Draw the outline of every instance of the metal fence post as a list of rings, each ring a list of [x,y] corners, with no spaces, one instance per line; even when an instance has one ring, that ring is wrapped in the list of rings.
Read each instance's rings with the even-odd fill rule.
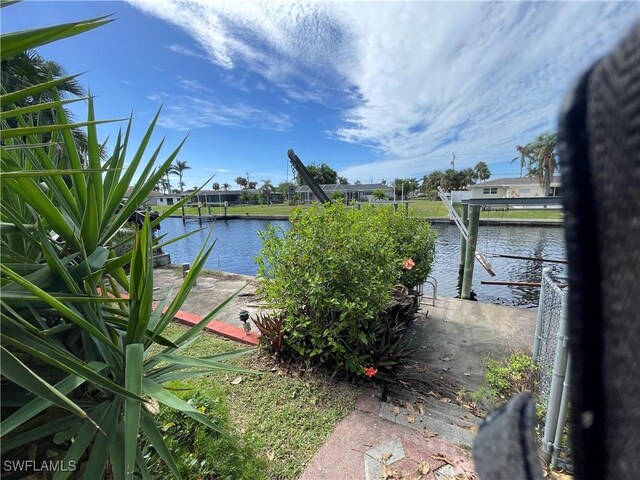
[[[553,446],[553,450],[551,460],[551,467],[555,467],[558,463],[559,458],[559,454],[561,451],[562,438],[564,433],[564,428],[566,423],[569,405],[570,376],[571,362],[571,356],[569,352],[566,368],[566,374],[564,379],[560,405]]]
[[[539,299],[539,303],[537,313],[537,317],[534,340],[532,360],[535,364],[538,360],[542,338],[542,332],[545,310],[545,298],[547,291],[547,283],[545,280],[550,277],[552,270],[549,268],[544,268],[542,274],[541,287]]]
[[[560,322],[557,334],[557,342],[550,393],[549,398],[543,438],[542,443],[542,457],[546,464],[550,462],[553,451],[553,443],[555,438],[562,399],[563,385],[566,373],[569,353],[568,348],[567,300],[566,295],[562,295],[562,305]]]

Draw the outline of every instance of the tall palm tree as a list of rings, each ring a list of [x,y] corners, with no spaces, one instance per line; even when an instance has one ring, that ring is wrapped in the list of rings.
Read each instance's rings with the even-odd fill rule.
[[[545,196],[549,195],[552,177],[555,171],[558,167],[555,151],[557,144],[557,134],[552,132],[545,132],[525,147],[529,150],[529,166],[530,172],[534,173],[538,176],[540,183],[543,187],[543,191]]]
[[[490,178],[491,174],[489,168],[485,162],[481,161],[476,164],[474,168],[475,178],[483,182]]]
[[[264,195],[266,203],[270,205],[270,196],[274,189],[270,179],[265,179],[267,180],[262,180],[263,184],[260,188],[260,192]]]
[[[185,161],[177,160],[175,164],[173,165],[174,171],[175,174],[179,176],[179,181],[180,191],[183,192],[185,184],[183,182],[183,176],[185,171],[192,168],[188,166],[187,161]]]
[[[219,191],[221,187],[219,183],[215,182],[212,185],[212,190],[217,191]]]
[[[227,191],[231,189],[231,185],[229,183],[225,183],[222,185],[222,189],[225,191]]]
[[[243,189],[247,188],[248,181],[246,178],[239,176],[235,179],[235,183],[237,184]]]
[[[172,188],[170,180],[170,175],[176,174],[177,173],[174,165],[170,165],[165,171],[165,175],[167,191],[169,194],[172,193]]]
[[[526,166],[531,154],[530,148],[530,144],[523,146],[516,146],[516,149],[520,155],[512,159],[511,163],[512,163],[518,160],[520,161],[520,177],[524,176],[523,175],[523,170],[525,166]]]
[[[467,185],[471,185],[474,184],[477,177],[474,169],[468,168],[459,171],[459,176],[461,181],[458,187],[461,189],[465,189]]]

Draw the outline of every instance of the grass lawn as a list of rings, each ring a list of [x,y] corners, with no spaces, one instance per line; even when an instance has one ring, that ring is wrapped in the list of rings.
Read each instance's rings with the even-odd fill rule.
[[[524,210],[520,209],[512,209],[506,212],[498,211],[493,211],[481,212],[481,218],[510,219],[562,219],[563,215],[561,210],[553,209]],[[281,204],[276,204],[272,205],[252,205],[230,206],[227,210],[227,215],[290,215],[295,207]],[[445,205],[440,201],[436,201],[418,199],[409,201],[409,205],[412,210],[418,214],[430,218],[447,218],[448,214]],[[184,212],[188,215],[198,215],[197,207],[187,207]],[[214,215],[223,213],[219,206],[211,206],[211,214]],[[169,207],[161,206],[153,206],[153,210],[163,211]],[[208,215],[208,207],[202,207],[202,215]],[[176,214],[181,214],[180,209]],[[306,208],[303,204],[302,208]],[[460,210],[458,205],[457,209]]]
[[[311,375],[300,375],[298,371],[287,373],[260,349],[229,362],[238,366],[261,372],[255,375],[240,374],[222,371],[218,373],[173,385],[174,388],[188,389],[181,394],[189,396],[189,389],[204,395],[208,393],[218,395],[222,392],[229,407],[231,420],[238,432],[251,440],[252,445],[266,461],[265,478],[296,479],[342,418],[354,410],[357,393],[353,385],[333,380],[321,373]],[[205,332],[184,353],[196,356],[210,355],[245,347]],[[183,326],[171,323],[165,333],[168,338],[175,338],[187,329]],[[238,376],[243,380],[234,385],[237,381]]]

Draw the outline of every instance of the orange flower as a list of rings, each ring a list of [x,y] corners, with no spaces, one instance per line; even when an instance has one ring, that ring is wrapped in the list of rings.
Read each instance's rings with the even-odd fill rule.
[[[403,264],[403,268],[407,270],[411,270],[415,265],[415,263],[411,258],[407,258],[409,259],[404,260]]]
[[[370,377],[370,378],[376,375],[378,371],[377,370],[376,368],[372,367],[365,367],[363,370],[365,376]]]

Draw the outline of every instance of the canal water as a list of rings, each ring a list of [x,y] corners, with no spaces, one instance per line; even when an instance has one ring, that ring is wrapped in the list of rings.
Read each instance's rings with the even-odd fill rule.
[[[474,269],[473,290],[477,301],[529,308],[537,306],[539,288],[530,287],[481,285],[482,280],[494,280],[514,282],[540,282],[543,267],[550,267],[557,274],[565,274],[565,266],[561,264],[500,258],[495,255],[503,254],[554,259],[565,259],[563,229],[556,227],[511,226],[480,226],[477,248],[487,259],[496,275],[493,279],[476,261]],[[290,227],[288,221],[242,220],[229,220],[215,222],[211,240],[216,242],[205,268],[255,276],[257,267],[254,260],[261,248],[261,241],[257,233],[269,224],[279,225],[286,230]],[[438,296],[459,297],[458,278],[459,246],[459,233],[456,226],[445,224],[434,224],[433,227],[437,233],[436,256],[432,272],[438,283]],[[191,263],[206,238],[210,224],[203,223],[204,230],[164,248],[165,252],[170,253],[173,264]],[[166,234],[166,240],[201,228],[196,221],[187,221],[185,226],[180,218],[170,218],[163,221],[160,234]],[[425,296],[431,295],[431,287],[425,285]]]

